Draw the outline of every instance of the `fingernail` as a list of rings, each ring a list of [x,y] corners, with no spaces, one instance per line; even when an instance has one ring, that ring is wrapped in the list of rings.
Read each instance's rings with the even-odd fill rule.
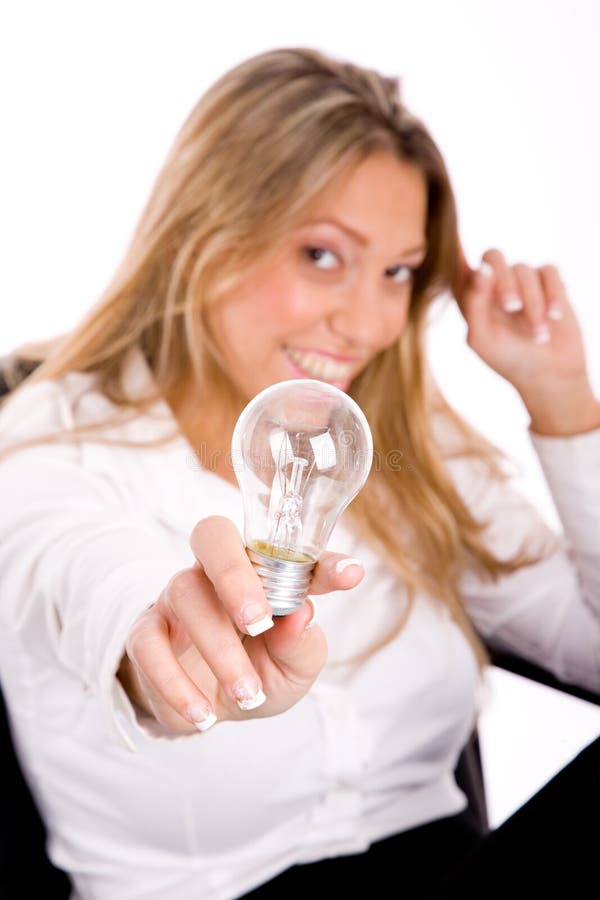
[[[523,303],[519,296],[513,293],[505,294],[503,301],[503,310],[509,313],[521,311],[524,307]]]
[[[211,713],[208,717],[201,721],[194,721],[194,726],[201,732],[205,732],[215,724],[217,720],[216,714]]]
[[[264,607],[262,603],[253,603],[245,604],[241,611],[241,619],[247,631],[250,636],[256,636],[273,627],[274,623],[272,617],[268,614],[264,614]]]
[[[216,716],[213,712],[208,710],[203,706],[193,706],[188,709],[188,716],[198,730],[202,732],[207,730],[214,725],[217,720]]]
[[[260,619],[252,623],[246,625],[246,628],[250,636],[257,636],[274,626],[274,622],[270,615],[265,615]]]
[[[266,697],[263,691],[253,686],[246,682],[240,682],[234,686],[233,695],[239,708],[243,710],[251,710],[257,708],[265,702]]]
[[[311,598],[307,598],[307,602],[311,605],[312,609],[312,613],[311,617],[305,626],[304,630],[308,630],[312,628],[315,624],[317,619],[317,612],[316,605]]]
[[[245,710],[251,710],[259,707],[266,701],[266,697],[263,691],[259,690],[257,694],[253,697],[248,699],[239,699],[236,701],[240,709]]]
[[[553,320],[561,320],[563,317],[563,312],[559,307],[555,306],[551,306],[548,310],[548,317]]]
[[[345,558],[337,562],[335,566],[335,572],[338,574],[342,573],[345,569],[351,566],[358,566],[362,568],[362,563],[358,559],[352,558]]]
[[[533,329],[533,342],[540,344],[549,343],[551,336],[550,331],[547,325],[543,324],[538,324]]]
[[[493,267],[487,261],[483,261],[480,263],[479,274],[480,278],[485,282],[486,282],[492,277],[493,273]]]

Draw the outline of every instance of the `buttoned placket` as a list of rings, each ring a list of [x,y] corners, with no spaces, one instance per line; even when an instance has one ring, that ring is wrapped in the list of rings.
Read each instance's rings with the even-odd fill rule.
[[[323,773],[327,787],[321,803],[312,811],[305,841],[307,845],[324,841],[336,840],[345,842],[349,848],[363,849],[367,844],[362,819],[363,796],[359,785],[372,755],[372,744],[349,690],[343,685],[319,684],[313,687],[311,698],[317,708],[323,743]]]

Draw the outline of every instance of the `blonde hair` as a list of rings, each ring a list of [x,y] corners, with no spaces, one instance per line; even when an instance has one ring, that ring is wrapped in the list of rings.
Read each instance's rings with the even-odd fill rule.
[[[390,641],[403,626],[418,589],[446,604],[471,643],[481,666],[488,659],[463,607],[458,588],[458,575],[467,566],[476,567],[483,577],[496,578],[538,560],[521,549],[511,560],[499,559],[487,548],[482,533],[486,523],[475,520],[455,490],[444,461],[449,456],[432,433],[432,414],[442,415],[458,439],[453,455],[474,457],[485,464],[490,478],[507,480],[506,457],[453,410],[437,388],[426,364],[424,339],[428,308],[436,295],[456,283],[458,250],[457,219],[453,193],[443,159],[427,129],[401,102],[398,80],[306,48],[282,48],[251,57],[224,74],[201,98],[184,124],[155,183],[128,250],[105,294],[73,331],[43,343],[25,345],[16,352],[23,358],[44,360],[24,384],[59,377],[70,371],[94,373],[100,390],[122,411],[134,417],[191,379],[198,391],[211,387],[231,396],[232,388],[205,327],[202,312],[264,258],[338,173],[381,149],[420,169],[427,183],[427,256],[414,277],[408,322],[398,342],[379,354],[353,382],[349,392],[363,409],[371,425],[376,453],[382,461],[401,450],[403,466],[375,466],[364,488],[345,513],[356,528],[406,583],[408,602]],[[135,345],[143,351],[154,375],[156,391],[144,397],[127,396],[120,381],[126,354]],[[103,422],[16,445],[27,446],[47,440],[75,439],[83,432],[101,431]]]

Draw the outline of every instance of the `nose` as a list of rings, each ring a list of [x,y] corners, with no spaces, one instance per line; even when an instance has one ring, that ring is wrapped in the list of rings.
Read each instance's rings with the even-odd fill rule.
[[[393,296],[383,287],[364,284],[341,294],[339,301],[329,315],[328,324],[332,331],[349,346],[357,344],[372,351],[377,351],[393,343],[402,332],[408,313],[409,290],[406,291],[406,297]]]

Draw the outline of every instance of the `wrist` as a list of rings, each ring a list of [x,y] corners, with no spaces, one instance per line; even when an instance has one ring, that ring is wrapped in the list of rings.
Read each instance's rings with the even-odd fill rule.
[[[596,398],[587,378],[582,379],[566,380],[555,383],[548,379],[542,384],[530,384],[520,394],[524,404],[530,416],[530,428],[535,433],[548,436],[571,436],[591,431],[600,428],[600,402]]]

